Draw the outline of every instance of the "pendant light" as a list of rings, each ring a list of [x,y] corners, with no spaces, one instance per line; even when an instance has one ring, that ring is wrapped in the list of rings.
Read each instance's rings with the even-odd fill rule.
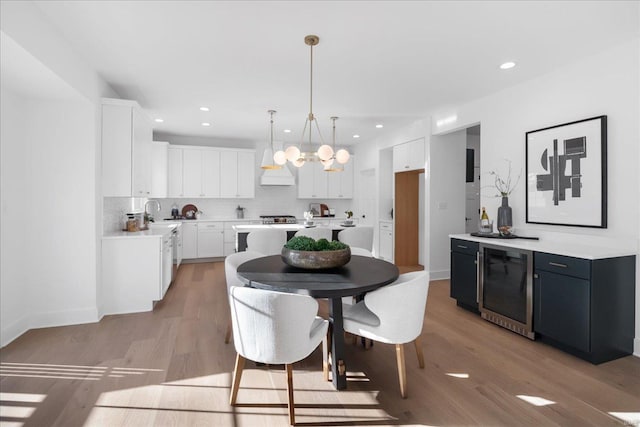
[[[341,164],[348,162],[350,156],[348,151],[344,149],[334,152],[335,142],[333,147],[324,143],[319,126],[313,112],[313,47],[319,43],[319,37],[315,35],[309,35],[305,37],[305,44],[310,47],[310,104],[308,116],[306,118],[299,146],[290,146],[284,151],[279,151],[274,154],[274,162],[279,165],[283,165],[289,160],[295,167],[301,167],[308,162],[321,162],[325,170],[330,170],[335,159]],[[317,151],[307,152],[303,151],[303,144],[308,130],[308,143],[309,147],[313,147],[312,134],[312,129],[314,124],[320,140],[321,144]],[[335,119],[334,121],[334,138],[335,136]]]
[[[270,115],[270,132],[269,145],[265,148],[261,164],[261,168],[267,170],[281,169],[283,165],[275,163],[276,157],[274,154],[273,135],[273,115],[277,112],[274,110],[267,110]]]

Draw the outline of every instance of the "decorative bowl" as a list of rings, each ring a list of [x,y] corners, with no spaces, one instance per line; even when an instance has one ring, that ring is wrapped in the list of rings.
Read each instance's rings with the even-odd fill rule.
[[[281,254],[281,259],[287,264],[294,267],[305,269],[326,269],[339,267],[345,265],[350,261],[351,253],[350,248],[328,251],[302,251],[290,249],[283,247]]]

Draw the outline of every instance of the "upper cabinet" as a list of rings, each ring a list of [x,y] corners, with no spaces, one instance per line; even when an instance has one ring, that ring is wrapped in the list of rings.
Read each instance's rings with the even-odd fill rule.
[[[150,197],[157,198],[166,198],[168,194],[168,142],[153,141],[151,147],[151,192]]]
[[[327,199],[327,174],[320,163],[308,163],[299,168],[298,169],[298,198],[309,199]]]
[[[425,163],[425,148],[423,139],[420,139],[393,146],[393,172],[402,172],[414,170],[424,169]]]
[[[350,161],[343,165],[345,169],[341,172],[326,172],[327,178],[327,198],[353,198],[354,178],[354,158],[352,155]]]
[[[151,193],[151,158],[152,126],[150,120],[136,102],[116,99],[102,99],[102,173],[103,195],[107,197],[149,197]]]
[[[220,197],[225,198],[253,198],[255,195],[255,152],[252,150],[225,150],[220,152],[220,178],[221,182],[220,193]]]
[[[169,146],[168,151],[168,197],[184,197],[183,182],[183,149],[175,147]]]
[[[183,149],[183,189],[184,197],[200,197],[215,198],[220,197],[220,152],[212,149],[191,147]]]
[[[168,146],[168,197],[211,198],[255,198],[255,150],[237,150],[222,148],[187,146]]]

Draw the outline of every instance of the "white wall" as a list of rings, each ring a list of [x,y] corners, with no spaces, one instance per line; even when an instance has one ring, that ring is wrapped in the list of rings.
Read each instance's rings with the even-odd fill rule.
[[[595,245],[623,245],[636,252],[636,331],[635,354],[640,356],[640,255],[638,251],[640,240],[640,194],[633,187],[640,188],[639,165],[640,129],[638,125],[640,82],[640,41],[637,39],[599,53],[546,75],[463,105],[449,106],[434,110],[429,118],[433,126],[433,137],[427,136],[427,169],[430,193],[438,187],[444,191],[447,187],[446,181],[439,178],[433,169],[438,167],[432,139],[450,132],[481,123],[481,173],[486,182],[487,172],[494,169],[503,169],[505,157],[511,160],[515,171],[525,167],[525,132],[554,125],[604,114],[608,115],[608,229],[603,229],[525,224],[525,179],[521,180],[518,187],[510,198],[515,228],[545,239],[560,239]],[[412,126],[367,144],[379,148],[416,138],[417,125]],[[491,212],[496,212],[500,200],[494,197],[493,191],[482,189],[481,204]],[[449,249],[447,245],[436,248],[429,256],[429,265],[444,258]],[[427,236],[446,228],[446,224],[432,217]],[[458,118],[438,127],[439,120],[453,116]]]
[[[46,20],[33,2],[0,2],[0,14],[3,43],[10,40],[11,52],[3,48],[2,129],[2,193],[1,268],[2,324],[0,330],[0,345],[3,346],[30,328],[96,321],[100,310],[100,246],[102,201],[99,176],[99,98],[118,96],[73,50],[62,36]],[[57,89],[64,88],[59,97],[40,94],[32,88],[43,87],[43,82],[54,82]],[[25,73],[16,72],[16,61],[6,59],[9,53],[18,55]],[[10,75],[22,77],[11,82]],[[25,76],[32,79],[24,84]]]
[[[466,137],[466,129],[451,133],[431,138],[429,167],[431,179],[429,187],[431,201],[428,207],[428,214],[431,225],[428,244],[428,267],[431,279],[437,279],[448,278],[450,269],[450,244],[449,233],[465,233],[465,212],[466,190],[465,173],[467,135]]]

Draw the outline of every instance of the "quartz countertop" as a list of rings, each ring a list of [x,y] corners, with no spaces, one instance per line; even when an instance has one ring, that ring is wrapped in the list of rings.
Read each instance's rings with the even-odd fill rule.
[[[625,256],[636,255],[637,251],[631,248],[621,246],[617,247],[611,246],[598,246],[545,238],[538,240],[489,238],[472,236],[469,234],[453,234],[448,236],[452,238],[506,247],[531,251],[548,253],[592,260]]]
[[[103,235],[103,239],[115,238],[161,238],[166,235],[171,233],[173,229],[179,226],[179,224],[175,222],[168,222],[164,223],[154,223],[146,230],[134,232],[122,231],[117,231],[112,233],[108,233]]]
[[[232,227],[235,231],[240,232],[249,232],[253,230],[262,229],[279,229],[289,231],[296,231],[307,228],[324,228],[334,230],[341,230],[347,228],[340,225],[328,225],[322,224],[311,227],[306,227],[302,224],[250,224],[246,225],[235,225]]]

